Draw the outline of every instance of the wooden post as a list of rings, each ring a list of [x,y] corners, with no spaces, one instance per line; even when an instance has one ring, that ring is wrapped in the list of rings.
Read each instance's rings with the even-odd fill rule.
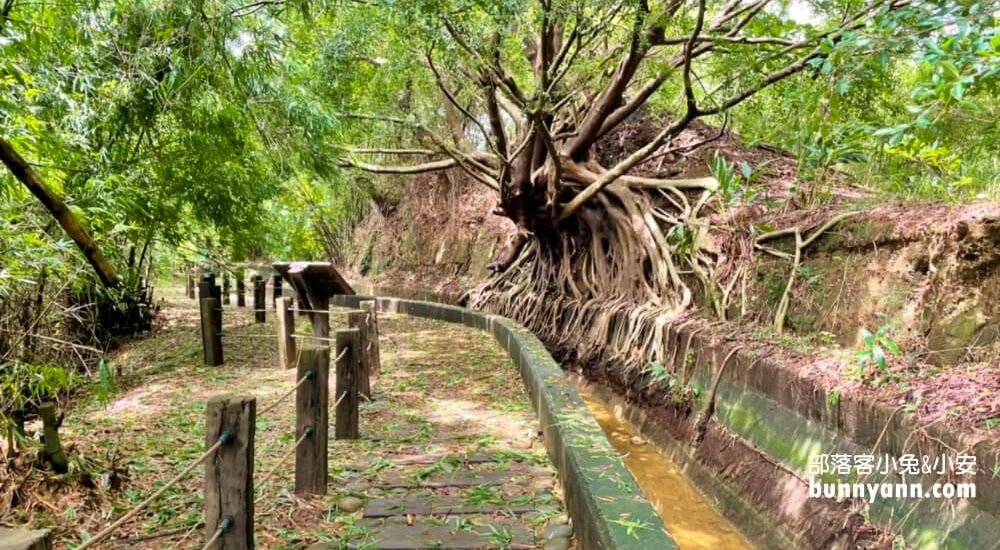
[[[245,296],[246,292],[245,283],[245,272],[243,268],[237,270],[235,277],[236,277],[237,307],[246,307],[246,301]]]
[[[198,298],[200,299],[212,297],[214,293],[215,279],[213,274],[206,272],[203,275],[201,280],[198,285]]]
[[[231,284],[230,275],[227,271],[223,275],[222,293],[224,296],[224,301],[226,305],[232,305],[231,296]]]
[[[206,434],[206,448],[210,448],[222,438],[226,438],[225,442],[214,454],[205,461],[205,490],[204,495],[206,540],[214,536],[221,522],[228,518],[230,523],[213,547],[214,550],[249,550],[254,548],[254,493],[253,486],[254,442],[256,415],[256,399],[248,396],[216,396],[209,400],[207,407]]]
[[[273,306],[276,310],[278,301],[283,295],[282,288],[282,278],[280,274],[273,275],[272,282],[273,289],[272,292],[272,300]]]
[[[11,425],[9,429],[9,449],[15,452],[22,449],[26,437],[25,424],[25,412],[22,408],[12,412],[10,416]]]
[[[289,297],[280,297],[277,303],[278,309],[276,315],[278,330],[278,348],[281,367],[285,369],[296,367],[296,343],[293,337],[295,330],[295,321],[293,313],[291,309],[291,301]]]
[[[358,354],[360,359],[360,363],[358,371],[358,389],[360,396],[371,400],[370,371],[370,357],[368,353],[369,336],[367,320],[368,313],[360,310],[349,311],[347,321],[348,327],[358,329],[359,333],[359,341]]]
[[[259,275],[254,275],[253,278],[254,306],[255,320],[256,323],[264,323],[266,320],[266,314],[265,309],[266,305],[265,284],[263,278]]]
[[[58,433],[57,412],[55,403],[50,402],[46,402],[39,407],[38,411],[43,423],[44,447],[44,453],[46,460],[52,464],[54,470],[60,474],[68,472],[68,460],[63,450]]]
[[[330,327],[331,317],[329,311],[329,299],[325,297],[318,297],[311,301],[311,309],[319,313],[309,313],[313,329],[313,335],[322,338],[329,338],[330,334]]]
[[[207,297],[200,300],[200,310],[204,361],[207,366],[214,366],[223,364],[223,351],[221,337],[221,331],[217,329],[221,323],[221,317],[218,305],[218,299],[211,297]]]
[[[336,364],[336,399],[339,403],[336,408],[335,431],[335,439],[359,439],[360,371],[360,332],[357,328],[340,329],[336,333],[335,352],[338,357],[346,347],[347,351]]]
[[[186,279],[186,293],[189,298],[194,299],[195,297],[195,289],[194,270],[194,266],[188,263],[186,271],[187,278]]]
[[[302,348],[297,371],[297,380],[307,376],[312,377],[299,387],[296,396],[296,441],[304,435],[309,434],[296,450],[295,477],[295,493],[324,495],[327,491],[328,477],[328,437],[329,377],[330,350],[329,346],[319,346],[309,345]]]
[[[369,372],[370,376],[378,376],[381,372],[381,368],[377,306],[376,300],[364,300],[359,303],[360,309],[368,313],[367,317],[370,348],[366,350],[371,355]]]

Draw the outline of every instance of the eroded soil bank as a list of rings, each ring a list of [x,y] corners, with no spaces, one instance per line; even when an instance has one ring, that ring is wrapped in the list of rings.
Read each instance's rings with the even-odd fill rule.
[[[694,296],[700,306],[666,321],[636,314],[645,304],[623,308],[609,296],[608,308],[574,303],[572,296],[516,291],[487,305],[486,310],[514,318],[534,331],[565,364],[575,365],[591,380],[607,386],[677,440],[716,477],[770,522],[782,522],[803,533],[797,548],[821,548],[853,543],[886,548],[905,543],[915,548],[988,548],[1000,539],[1000,487],[996,473],[1000,441],[1000,314],[995,297],[1000,287],[1000,207],[995,202],[950,206],[891,203],[856,193],[817,209],[780,208],[764,216],[748,210],[742,238],[787,227],[800,227],[807,235],[842,213],[855,213],[824,230],[792,265],[792,237],[769,240],[765,245],[778,254],[762,253],[747,266],[743,283],[731,286],[725,323],[712,315],[704,296]],[[455,174],[406,182],[408,199],[391,211],[374,213],[357,234],[363,245],[353,267],[389,294],[453,302],[485,282],[498,280],[485,269],[510,234],[500,218],[490,216],[490,195]],[[805,475],[810,456],[837,453],[929,456],[931,460],[975,456],[977,499],[922,502],[814,502],[807,498]],[[776,312],[787,293],[783,332],[774,330]],[[799,525],[805,516],[821,518],[811,529]],[[772,189],[795,179],[774,177]],[[580,338],[581,326],[595,326],[604,324]],[[950,481],[924,475],[920,482]]]

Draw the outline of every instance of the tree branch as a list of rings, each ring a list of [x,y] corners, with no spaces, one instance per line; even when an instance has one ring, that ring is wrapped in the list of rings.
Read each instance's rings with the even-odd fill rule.
[[[454,167],[458,164],[456,160],[452,159],[446,159],[414,165],[402,166],[389,166],[373,164],[346,159],[338,159],[337,163],[339,167],[350,168],[356,168],[368,172],[382,174],[393,174],[400,175],[425,173],[444,170]]]
[[[121,282],[115,270],[102,254],[97,243],[83,227],[61,198],[50,189],[34,170],[13,148],[5,139],[0,138],[0,159],[17,179],[38,199],[75,243],[93,268],[103,285],[108,288],[118,287]]]

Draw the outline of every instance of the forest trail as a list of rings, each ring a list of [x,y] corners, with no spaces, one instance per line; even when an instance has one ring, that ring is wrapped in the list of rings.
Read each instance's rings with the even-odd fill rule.
[[[38,479],[26,492],[34,500],[11,520],[54,529],[60,550],[101,529],[154,491],[204,451],[206,403],[211,396],[227,393],[256,396],[258,408],[254,477],[258,495],[255,517],[257,547],[278,549],[321,548],[363,548],[535,548],[546,534],[566,532],[557,478],[538,436],[537,422],[517,372],[489,335],[469,328],[388,313],[380,318],[383,373],[373,384],[374,400],[361,405],[361,440],[329,442],[330,494],[319,498],[293,495],[294,459],[282,463],[265,483],[260,482],[293,444],[294,399],[285,400],[265,415],[259,413],[295,385],[295,370],[279,370],[274,316],[269,310],[266,323],[255,323],[250,309],[224,307],[224,366],[202,367],[196,304],[175,288],[159,299],[158,329],[125,345],[112,356],[112,368],[118,372],[119,390],[103,404],[97,401],[79,403],[69,409],[61,432],[70,454],[96,472],[112,472],[97,479]],[[204,545],[202,518],[202,468],[198,469],[96,549],[197,549]],[[331,329],[344,328],[347,316],[333,315]]]

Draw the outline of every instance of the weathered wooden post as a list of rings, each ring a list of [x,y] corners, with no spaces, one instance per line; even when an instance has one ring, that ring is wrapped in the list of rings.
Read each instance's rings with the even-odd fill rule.
[[[374,300],[364,300],[359,303],[360,309],[368,313],[367,321],[368,325],[369,341],[366,351],[370,354],[370,368],[369,372],[370,376],[380,376],[381,366],[379,340],[379,334],[377,312],[377,302]]]
[[[277,304],[278,309],[276,313],[278,332],[278,348],[281,367],[285,369],[296,367],[296,343],[293,337],[295,330],[295,321],[291,306],[291,301],[289,297],[279,297]]]
[[[198,299],[212,297],[215,284],[215,276],[210,272],[205,271],[203,274],[201,279],[198,284]]]
[[[272,284],[273,288],[272,295],[272,300],[273,306],[276,310],[278,301],[283,295],[282,286],[282,278],[280,274],[275,274],[272,279]]]
[[[360,310],[349,311],[347,321],[348,327],[359,330],[359,343],[358,352],[360,363],[358,371],[358,387],[359,395],[367,399],[371,400],[370,369],[370,357],[367,352],[370,337],[367,321],[368,313]]]
[[[243,268],[239,268],[235,274],[236,279],[237,307],[246,307],[246,300],[245,296],[246,292],[245,285],[245,272]]]
[[[296,448],[295,479],[295,494],[326,494],[328,481],[328,437],[329,377],[330,347],[309,345],[302,348],[297,373],[298,380],[308,376],[309,380],[298,387],[296,398],[296,442],[305,435],[306,439]]]
[[[322,338],[329,338],[331,318],[330,312],[329,299],[324,296],[309,296],[312,311],[309,315],[312,326],[313,335]]]
[[[189,263],[186,268],[186,293],[189,298],[194,299],[195,297],[195,289],[194,268],[193,264]]]
[[[224,296],[224,301],[226,305],[232,305],[231,296],[231,286],[230,275],[228,271],[223,273],[223,278],[222,293]]]
[[[207,366],[214,366],[223,364],[223,352],[221,336],[221,309],[218,305],[218,299],[213,297],[205,297],[200,300],[200,311],[204,361]]]
[[[210,448],[221,440],[223,444],[205,462],[205,488],[204,495],[206,539],[211,539],[221,528],[222,532],[213,548],[219,550],[250,550],[254,548],[254,493],[253,486],[254,442],[256,415],[256,399],[248,396],[216,396],[209,400],[207,407],[206,434],[206,447]]]
[[[258,274],[253,276],[252,281],[253,281],[254,303],[255,323],[264,323],[266,320],[266,314],[265,309],[266,305],[265,282],[261,276]]]
[[[357,328],[340,329],[336,333],[335,350],[336,356],[341,357],[336,364],[336,400],[335,439],[359,439],[360,371],[360,332]],[[348,350],[342,357],[340,355],[344,348]]]
[[[39,407],[38,411],[43,423],[44,449],[45,459],[52,464],[54,470],[60,474],[68,472],[68,460],[62,447],[58,433],[57,409],[55,403],[50,402],[46,402]]]

